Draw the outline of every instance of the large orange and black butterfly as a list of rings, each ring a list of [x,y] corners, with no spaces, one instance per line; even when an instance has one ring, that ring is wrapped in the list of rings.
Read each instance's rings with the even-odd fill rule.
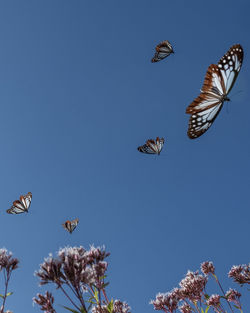
[[[20,214],[26,212],[28,212],[31,202],[32,198],[32,194],[33,193],[29,192],[25,195],[21,195],[19,200],[14,201],[12,206],[11,208],[6,210],[7,213],[10,214]]]
[[[171,54],[172,53],[174,53],[173,48],[169,41],[168,40],[164,40],[166,41],[163,41],[159,44],[157,45],[155,49],[156,51],[154,56],[151,61],[153,63],[157,62],[165,58]]]
[[[163,147],[164,143],[164,138],[161,138],[157,137],[156,140],[150,139],[145,142],[147,143],[137,148],[140,152],[148,154],[156,154],[160,155],[160,153]]]
[[[237,44],[232,46],[229,50],[220,60],[217,65],[211,64],[208,68],[200,95],[186,108],[186,113],[191,115],[189,122],[188,134],[189,138],[193,139],[197,138],[207,131],[212,124],[222,108],[224,101],[229,101],[231,100],[227,97],[235,82],[241,68],[243,60],[243,49],[240,44]]]
[[[75,219],[71,221],[68,220],[64,223],[62,225],[70,234],[72,233],[78,224],[79,220],[77,217],[76,219]]]

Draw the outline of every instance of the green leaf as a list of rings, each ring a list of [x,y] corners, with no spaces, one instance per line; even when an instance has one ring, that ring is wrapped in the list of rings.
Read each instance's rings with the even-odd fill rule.
[[[205,294],[204,296],[207,301],[210,297],[208,294]]]
[[[97,305],[99,302],[99,301],[98,297],[99,293],[97,289],[95,287],[94,297],[96,301]]]
[[[62,305],[59,305],[69,311],[73,312],[74,313],[79,313],[79,311],[77,311]]]
[[[203,307],[202,309],[201,307],[201,312],[204,313]]]
[[[86,302],[91,304],[91,305],[96,303],[92,300],[90,299],[88,300],[86,300]],[[94,298],[93,297],[93,299],[94,299]]]
[[[112,298],[107,307],[107,310],[111,313],[113,313],[113,298]]]
[[[205,309],[205,313],[207,313],[210,307],[211,306],[207,306],[206,311]]]
[[[103,285],[104,288],[109,285],[109,282],[108,282]]]
[[[235,308],[240,309],[240,307],[239,306],[233,305]]]
[[[10,292],[6,294],[6,297],[6,298],[14,293],[12,292]],[[4,299],[5,297],[4,295],[0,294],[0,297]]]

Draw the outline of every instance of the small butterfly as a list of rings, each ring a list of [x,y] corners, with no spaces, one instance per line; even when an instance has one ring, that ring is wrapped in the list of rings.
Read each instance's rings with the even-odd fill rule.
[[[164,138],[161,138],[157,137],[155,142],[153,139],[146,140],[148,141],[145,142],[147,143],[142,146],[140,146],[137,148],[140,152],[148,154],[156,154],[160,155],[160,153],[163,147],[164,143]]]
[[[156,51],[154,56],[151,61],[153,63],[157,62],[165,58],[171,54],[172,53],[174,53],[173,48],[169,41],[168,40],[164,40],[166,41],[163,41],[159,44],[157,45],[155,49]]]
[[[72,233],[78,224],[79,220],[77,217],[76,219],[75,219],[71,221],[68,220],[64,223],[62,225],[70,234]]]
[[[33,193],[29,192],[25,195],[21,195],[19,200],[14,201],[13,204],[11,208],[6,210],[7,213],[10,214],[18,214],[26,212],[28,213],[28,210],[30,206],[32,198],[32,194]]]
[[[200,95],[186,108],[186,113],[191,115],[189,122],[188,135],[190,139],[197,138],[207,131],[212,124],[222,108],[224,101],[229,101],[231,100],[227,97],[235,82],[241,68],[243,60],[243,48],[238,44],[232,46],[229,50],[220,60],[217,65],[211,64],[208,68]]]

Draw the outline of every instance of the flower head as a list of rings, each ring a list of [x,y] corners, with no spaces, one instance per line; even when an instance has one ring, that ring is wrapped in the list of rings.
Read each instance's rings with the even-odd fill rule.
[[[232,302],[239,307],[241,307],[240,300],[241,295],[237,290],[233,289],[230,288],[226,293],[226,297],[229,302]]]
[[[242,264],[244,265],[233,266],[229,272],[228,275],[229,277],[233,278],[233,280],[237,283],[242,284],[240,285],[246,284],[250,284],[250,264],[246,265]]]
[[[45,259],[44,263],[40,265],[40,270],[34,274],[41,279],[40,285],[43,285],[52,282],[56,283],[58,287],[67,282],[76,290],[86,291],[88,286],[95,284],[97,288],[101,289],[104,283],[103,278],[107,269],[108,264],[103,260],[110,254],[107,253],[99,247],[96,248],[92,246],[89,251],[85,250],[82,246],[78,247],[67,247],[63,248],[58,251],[58,258],[53,258],[52,255]]]
[[[169,292],[164,294],[162,293],[158,293],[155,300],[151,300],[150,303],[154,305],[154,309],[157,310],[163,310],[163,311],[172,313],[173,312],[177,309],[178,305],[179,302],[181,298],[180,289],[176,288]]]
[[[0,272],[2,269],[6,269],[7,273],[11,272],[13,270],[17,269],[18,267],[19,260],[15,258],[12,257],[12,253],[7,251],[6,249],[0,249]]]
[[[204,275],[208,275],[209,273],[214,274],[215,272],[215,268],[212,262],[205,261],[207,262],[203,262],[201,265],[201,271],[202,271]]]
[[[215,312],[219,312],[217,313],[221,312],[220,297],[218,294],[213,294],[215,295],[211,295],[207,301],[207,305],[212,306]]]
[[[113,303],[113,313],[130,313],[131,308],[130,308],[126,302],[123,302],[119,300],[115,300]],[[103,305],[101,306],[96,306],[92,307],[91,312],[94,313],[109,313],[109,310],[107,309],[107,305]]]
[[[203,277],[205,276],[199,274],[198,271],[194,272],[188,271],[185,278],[179,283],[181,290],[182,296],[183,298],[187,298],[191,301],[197,301],[201,300],[203,292],[207,282],[207,277]]]
[[[56,313],[56,312],[53,307],[54,299],[54,298],[50,292],[46,291],[45,295],[37,294],[37,298],[33,298],[33,302],[39,305],[40,306],[42,311],[46,311],[46,313]]]
[[[181,313],[192,313],[192,309],[190,305],[185,303],[185,304],[182,305],[177,308],[179,309]]]
[[[62,272],[61,270],[62,266],[62,262],[60,260],[52,258],[52,257],[53,256],[49,255],[40,266],[40,270],[37,272],[35,272],[35,275],[39,277],[41,280],[40,285],[44,285],[53,282],[57,284],[57,286],[59,286],[64,283],[65,277]]]
[[[119,300],[115,300],[114,303],[113,308],[113,312],[116,313],[130,313],[131,309],[127,303],[125,302],[123,302]]]

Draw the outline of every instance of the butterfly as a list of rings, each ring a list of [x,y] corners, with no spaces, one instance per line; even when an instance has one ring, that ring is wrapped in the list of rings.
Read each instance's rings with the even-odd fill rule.
[[[148,154],[156,154],[160,155],[160,153],[163,147],[164,143],[164,138],[161,138],[157,137],[155,142],[153,139],[146,140],[148,141],[145,142],[147,143],[142,146],[140,146],[137,148],[140,152]]]
[[[26,212],[28,213],[28,210],[30,206],[32,198],[32,194],[33,193],[29,192],[25,195],[21,195],[19,200],[14,201],[12,206],[11,208],[6,210],[7,213],[10,214],[18,214]]]
[[[165,58],[171,54],[172,53],[174,53],[173,48],[169,41],[168,40],[164,40],[166,41],[163,41],[159,44],[157,45],[155,49],[156,51],[154,56],[151,61],[153,63],[157,62]]]
[[[77,217],[76,219],[75,219],[71,221],[68,220],[64,223],[62,225],[70,234],[72,233],[78,224],[79,220]]]
[[[241,68],[243,60],[243,48],[238,44],[232,46],[224,56],[220,60],[217,65],[211,64],[208,68],[200,95],[186,108],[186,113],[191,115],[189,122],[188,135],[190,139],[197,138],[207,131],[212,124],[222,108],[224,101],[230,101],[228,95],[232,88],[235,82]]]

